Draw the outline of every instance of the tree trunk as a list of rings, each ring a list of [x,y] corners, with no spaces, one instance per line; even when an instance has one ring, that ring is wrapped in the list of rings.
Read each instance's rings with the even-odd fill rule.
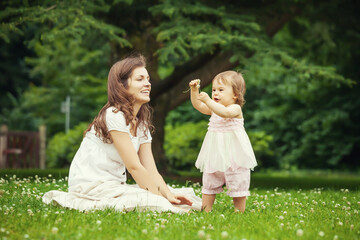
[[[164,147],[165,127],[165,121],[168,111],[169,113],[167,101],[167,94],[163,94],[162,96],[158,98],[153,102],[151,104],[154,110],[153,119],[153,124],[155,128],[155,133],[152,134],[152,149],[156,164],[159,170],[163,173],[168,171],[168,165],[167,160],[165,154]]]
[[[187,64],[187,65],[175,70],[173,74],[164,80],[153,83],[152,100],[151,104],[154,109],[153,123],[156,129],[153,135],[152,147],[155,160],[160,171],[169,171],[164,149],[165,121],[168,112],[174,109],[189,99],[189,94],[182,94],[182,92],[188,88],[188,82],[197,78],[201,79],[201,86],[204,87],[210,84],[214,76],[220,72],[232,69],[239,64],[236,62],[229,62],[230,57],[234,54],[231,52],[218,52],[212,56],[208,55],[200,56]],[[291,13],[293,14],[285,13],[279,18],[269,22],[266,28],[266,34],[271,38],[289,21],[300,12],[298,8],[292,8]],[[255,53],[246,53],[245,57],[250,57]]]
[[[188,73],[175,74],[185,76],[180,79],[175,79],[171,80],[178,83],[172,89],[160,95],[151,102],[152,107],[154,108],[153,123],[156,129],[153,135],[152,146],[153,154],[158,167],[163,172],[169,171],[164,149],[164,144],[165,130],[164,132],[165,120],[168,112],[172,110],[187,100],[189,100],[189,94],[183,94],[182,91],[188,89],[188,82],[193,79],[198,78],[203,79],[204,86],[210,84],[213,77],[218,73],[235,67],[238,63],[230,63],[228,60],[232,54],[228,52],[226,53],[222,53],[212,57],[212,59],[195,71]],[[152,87],[156,89],[156,85]]]

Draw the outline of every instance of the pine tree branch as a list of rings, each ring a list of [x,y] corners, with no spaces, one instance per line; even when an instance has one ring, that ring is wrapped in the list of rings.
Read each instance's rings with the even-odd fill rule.
[[[279,17],[270,21],[268,25],[266,27],[266,34],[271,38],[287,23],[302,11],[301,10],[299,7],[292,7],[289,12],[285,13]]]
[[[152,101],[161,96],[165,93],[166,96],[172,96],[167,98],[171,100],[167,104],[167,110],[172,110],[184,102],[189,99],[189,94],[181,93],[185,90],[187,90],[189,81],[197,78],[201,79],[201,86],[204,87],[210,84],[213,78],[219,73],[223,71],[230,70],[237,66],[238,62],[229,63],[229,59],[234,55],[231,51],[227,52],[219,53],[219,49],[216,54],[209,54],[203,55],[181,66],[177,67],[172,75],[161,81],[156,82],[153,86],[152,95]],[[266,34],[271,38],[287,23],[294,17],[300,13],[300,8],[294,7],[290,9],[290,13],[284,13],[283,15],[269,23],[266,28]],[[255,52],[250,52],[245,54],[246,58],[253,56]]]
[[[189,99],[189,93],[184,93],[182,92],[188,88],[188,83],[193,79],[197,78],[201,79],[201,84],[203,87],[209,85],[214,77],[220,72],[232,69],[238,65],[238,62],[232,62],[234,63],[229,62],[230,57],[234,54],[230,52],[221,53],[216,55],[207,62],[208,63],[203,63],[201,67],[196,70],[192,72],[187,71],[187,72],[182,74],[186,75],[178,81],[178,85],[171,90],[168,94],[170,96],[176,96],[170,98],[169,107],[169,111],[175,108],[185,101]]]
[[[56,3],[55,5],[53,5],[50,7],[45,9],[45,11],[49,11],[57,7]]]
[[[212,54],[208,53],[194,58],[190,61],[180,66],[175,67],[175,68],[172,74],[163,80],[157,81],[156,82],[152,84],[151,99],[154,100],[158,97],[165,93],[170,89],[175,87],[181,82],[180,79],[184,78],[187,74],[195,71],[200,68],[212,59],[217,54]]]

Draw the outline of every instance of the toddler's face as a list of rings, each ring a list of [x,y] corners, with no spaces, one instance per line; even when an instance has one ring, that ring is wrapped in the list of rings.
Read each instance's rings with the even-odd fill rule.
[[[216,80],[214,82],[213,80],[212,91],[212,98],[214,101],[223,105],[226,106],[233,104],[235,104],[236,100],[236,97],[233,91],[233,89],[231,85],[229,84],[224,84],[222,81]]]

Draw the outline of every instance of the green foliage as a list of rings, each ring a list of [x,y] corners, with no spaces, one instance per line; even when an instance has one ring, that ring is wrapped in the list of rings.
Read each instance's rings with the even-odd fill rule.
[[[340,67],[328,66],[320,66],[316,63],[330,65],[329,59],[338,53],[333,41],[339,41],[342,37],[334,35],[337,30],[322,22],[311,23],[303,18],[299,18],[274,37],[274,44],[280,47],[272,47],[267,54],[255,54],[247,63],[244,71],[248,89],[246,110],[250,117],[249,121],[251,128],[260,129],[274,136],[273,146],[275,157],[280,167],[287,169],[293,167],[332,168],[342,166],[342,161],[356,149],[360,138],[356,133],[359,128],[353,125],[353,119],[359,119],[356,109],[360,107],[360,101],[354,97],[359,91],[358,81],[350,79],[339,73]],[[337,56],[346,62],[351,59],[351,55],[346,54]],[[284,47],[296,56],[303,58],[298,60],[283,51]],[[344,42],[340,42],[346,48],[350,47]],[[352,166],[356,166],[356,162],[351,162]],[[322,47],[318,47],[321,41]]]
[[[341,100],[342,96],[337,94],[352,86],[354,82],[335,73],[332,68],[309,66],[305,63],[289,58],[280,58],[274,57],[256,56],[252,59],[254,63],[248,65],[246,77],[249,90],[247,100],[248,106],[252,111],[248,113],[251,117],[250,123],[252,127],[264,130],[274,137],[275,156],[282,161],[278,162],[282,168],[288,168],[292,165],[319,167],[329,167],[337,165],[343,157],[349,154],[355,143],[352,136],[342,136],[350,122],[350,113],[347,105],[343,104]],[[344,141],[338,142],[340,136]]]
[[[200,2],[167,0],[150,8],[150,12],[156,16],[160,16],[163,18],[161,22],[154,30],[157,35],[157,41],[161,42],[165,45],[154,53],[159,56],[159,62],[166,62],[170,61],[177,65],[185,62],[198,54],[209,52],[214,53],[218,48],[227,49],[232,49],[235,47],[239,50],[251,50],[258,49],[262,44],[258,37],[261,29],[260,25],[256,23],[254,17],[245,13],[240,14],[233,11],[232,6],[211,6]]]
[[[25,23],[35,23],[46,24],[41,32],[40,38],[45,44],[53,41],[56,39],[64,39],[68,38],[75,39],[80,39],[87,34],[87,32],[93,31],[98,32],[102,35],[107,36],[109,40],[116,42],[122,46],[130,46],[131,44],[127,41],[118,35],[124,35],[124,30],[113,25],[108,24],[94,17],[95,14],[102,12],[108,12],[111,6],[103,1],[88,1],[82,2],[78,1],[71,3],[67,1],[63,2],[58,2],[55,4],[51,1],[46,1],[41,4],[26,5],[22,8],[14,8],[10,3],[0,15],[0,19],[4,21],[0,29],[0,36],[9,35],[5,33],[11,32],[22,33],[21,29],[18,26]],[[2,37],[6,41],[10,40],[8,38],[4,37]],[[16,5],[16,2],[11,3]]]
[[[205,115],[196,110],[195,110],[190,101],[186,101],[186,102],[178,107],[174,110],[170,112],[169,113],[166,118],[166,124],[174,125],[178,125],[190,122],[193,122],[208,121],[209,117],[208,115]]]
[[[175,125],[167,124],[165,127],[166,134],[165,135],[165,142],[164,147],[166,155],[172,168],[178,170],[190,170],[195,169],[195,163],[208,127],[208,121],[203,120],[195,123],[193,122],[178,123]],[[253,132],[251,130],[248,134],[252,144],[259,166],[270,166],[263,160],[274,154],[270,147],[272,140],[272,136],[267,135],[265,132]]]
[[[55,134],[51,139],[48,144],[47,151],[47,164],[46,162],[47,167],[52,168],[65,167],[69,166],[82,141],[83,136],[83,132],[87,129],[89,123],[81,123],[74,128],[70,130],[66,134],[62,132]]]
[[[14,108],[10,110],[11,109],[4,108],[0,117],[0,122],[8,126],[9,130],[36,131],[38,130],[38,127],[44,122],[40,119],[34,118],[32,114],[31,109],[26,108],[23,104],[24,98],[23,94],[19,94],[19,98],[15,98],[12,94],[8,93],[8,99]]]
[[[230,59],[221,59],[226,63],[239,64],[235,69],[243,72],[248,85],[244,113],[250,137],[256,137],[255,142],[265,139],[259,146],[264,146],[263,150],[256,150],[262,166],[289,168],[315,167],[319,168],[358,167],[359,140],[360,102],[360,69],[357,64],[360,60],[359,33],[359,6],[349,1],[332,0],[324,2],[303,0],[285,1],[209,1],[177,0],[151,1],[138,0],[42,1],[15,1],[0,2],[0,49],[2,61],[0,69],[1,123],[8,123],[10,129],[36,130],[40,123],[46,123],[49,137],[63,130],[65,116],[58,110],[67,95],[71,96],[71,126],[91,120],[106,101],[106,79],[109,67],[116,60],[134,50],[142,52],[148,57],[153,89],[161,88],[151,104],[165,114],[185,101],[184,94],[166,94],[181,87],[186,77],[211,77],[208,73],[217,71],[218,65],[208,65],[214,59],[232,53]],[[169,114],[167,123],[176,126],[189,121],[196,122],[204,120],[204,116],[193,111],[188,103]]]
[[[0,111],[6,109],[10,109],[14,107],[18,107],[21,101],[20,100],[22,96],[24,91],[28,88],[29,85],[40,84],[42,79],[36,78],[29,78],[30,67],[26,65],[24,58],[32,54],[31,50],[28,49],[23,43],[23,39],[30,38],[33,34],[33,29],[24,29],[24,35],[18,35],[14,33],[7,35],[11,39],[11,43],[1,44],[2,42],[0,39],[0,57],[1,61],[0,68]],[[18,103],[15,104],[13,98],[15,98]],[[3,115],[8,115],[8,113]]]
[[[164,146],[166,157],[168,158],[170,165],[176,169],[188,169],[195,168],[195,162],[200,149],[207,130],[208,121],[201,121],[197,123],[190,122],[179,125],[174,126],[170,125],[166,125],[165,128],[166,133]]]
[[[35,29],[35,36],[26,41],[27,47],[33,51],[37,56],[29,56],[25,58],[27,64],[31,67],[30,78],[42,78],[41,86],[30,84],[28,89],[17,106],[18,110],[28,112],[30,117],[45,123],[48,127],[48,134],[51,135],[63,129],[64,121],[64,116],[60,111],[61,103],[67,96],[71,96],[71,126],[81,121],[88,121],[106,101],[106,79],[108,71],[107,57],[110,51],[110,44],[122,47],[131,47],[130,42],[123,38],[125,31],[113,25],[105,23],[102,19],[96,18],[97,14],[110,11],[110,5],[102,1],[87,1],[83,2],[59,2],[55,4],[46,1],[41,5],[32,5],[21,8],[13,8],[10,4],[5,10],[6,14],[0,16],[4,21],[2,26],[15,29],[12,34],[23,30],[19,27]],[[13,119],[9,118],[9,114],[5,116],[3,111],[2,116],[6,121],[11,123]]]
[[[64,126],[64,114],[60,112],[60,106],[67,96],[71,96],[71,125],[80,121],[87,121],[94,116],[94,112],[102,106],[106,100],[106,70],[104,62],[99,62],[105,52],[109,50],[106,46],[102,48],[103,51],[97,50],[89,52],[88,50],[81,47],[74,41],[69,43],[68,47],[63,41],[59,41],[56,48],[49,50],[47,46],[37,45],[38,58],[28,58],[26,61],[34,67],[31,73],[42,76],[44,84],[41,86],[31,86],[24,96],[23,108],[31,109],[31,113],[34,118],[46,119],[46,124],[48,125],[50,134],[57,132]],[[89,66],[99,66],[99,68]],[[48,115],[49,111],[53,114]],[[48,53],[41,54],[45,51]]]
[[[274,152],[271,147],[273,141],[273,137],[270,135],[266,134],[266,132],[262,131],[250,131],[252,130],[248,131],[248,135],[250,140],[257,160],[258,166],[259,167],[270,167],[274,165],[274,162],[269,162],[269,160],[272,161],[270,157],[274,155]]]

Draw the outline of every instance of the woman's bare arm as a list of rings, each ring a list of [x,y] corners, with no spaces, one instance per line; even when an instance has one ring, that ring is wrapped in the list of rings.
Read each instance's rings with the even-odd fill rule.
[[[111,136],[115,147],[130,174],[131,174],[135,181],[140,187],[153,193],[157,195],[162,195],[160,191],[161,186],[154,181],[153,177],[145,167],[141,163],[139,157],[134,148],[128,133],[116,131],[110,131]]]
[[[159,173],[155,164],[155,160],[154,160],[151,148],[151,143],[143,143],[145,144],[141,144],[139,151],[139,156],[141,163],[149,173],[156,185],[160,186],[160,191],[163,196],[168,199],[171,203],[176,204],[186,204],[191,206],[192,202],[184,196],[179,195],[175,195],[170,191],[163,178]]]

